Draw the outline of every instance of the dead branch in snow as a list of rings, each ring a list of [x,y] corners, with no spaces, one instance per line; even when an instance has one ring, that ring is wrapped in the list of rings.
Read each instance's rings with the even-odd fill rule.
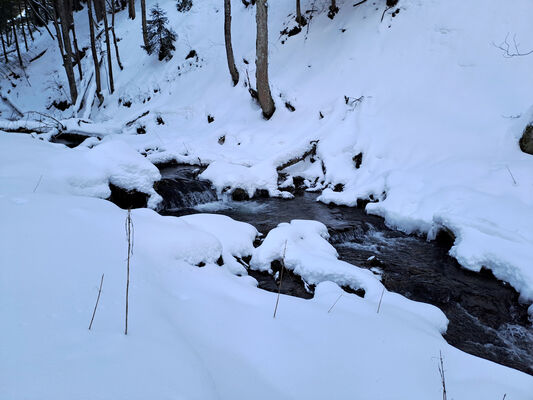
[[[509,43],[509,32],[505,38],[503,42],[499,44],[492,43],[493,46],[502,51],[504,57],[507,58],[526,56],[532,54],[533,50],[526,52],[521,52],[519,49],[519,44],[516,39],[516,35],[517,34],[513,35],[512,43]]]

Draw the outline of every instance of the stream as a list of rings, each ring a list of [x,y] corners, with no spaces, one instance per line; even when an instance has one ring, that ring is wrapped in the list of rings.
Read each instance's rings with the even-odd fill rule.
[[[410,299],[432,304],[440,308],[449,320],[448,332],[443,336],[452,345],[466,352],[523,371],[533,376],[533,326],[528,322],[527,305],[519,303],[518,294],[510,285],[498,280],[487,270],[475,273],[462,268],[448,253],[451,244],[449,240],[438,240],[430,242],[422,238],[389,229],[381,217],[366,214],[362,208],[326,205],[316,201],[318,194],[305,192],[290,200],[274,198],[263,198],[244,201],[220,200],[208,182],[197,179],[198,169],[190,166],[161,167],[162,179],[155,187],[164,200],[159,214],[178,216],[201,212],[224,214],[234,219],[252,224],[265,235],[280,223],[296,219],[310,219],[319,221],[327,225],[330,235],[330,243],[336,248],[341,259],[354,265],[370,269],[381,276],[382,282],[388,290],[399,293]],[[284,278],[281,290],[284,294],[312,299],[313,294],[299,276],[289,273]],[[279,286],[273,276],[267,273],[248,270],[249,274],[258,280],[259,288],[276,292]]]

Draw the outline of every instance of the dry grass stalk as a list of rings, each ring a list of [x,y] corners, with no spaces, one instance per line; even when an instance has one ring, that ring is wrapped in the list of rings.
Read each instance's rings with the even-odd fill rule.
[[[100,284],[97,298],[95,306],[93,312],[89,327],[88,329],[91,330],[92,326],[95,316],[96,311],[98,306],[101,293],[103,284],[104,276],[104,274],[102,274],[101,280]]]
[[[133,252],[133,230],[134,230],[132,221],[131,216],[131,210],[128,208],[128,212],[125,225],[127,241],[128,243],[127,266],[127,271],[126,294],[126,303],[125,301],[126,306],[125,311],[125,336],[128,332],[128,322],[129,300],[129,294],[130,272],[130,259]]]
[[[283,274],[285,267],[285,257],[287,245],[287,240],[285,243],[283,254],[281,261],[281,265],[280,280],[279,284],[277,297],[273,318],[277,317],[276,316],[277,311],[280,297],[282,280],[283,278]]]

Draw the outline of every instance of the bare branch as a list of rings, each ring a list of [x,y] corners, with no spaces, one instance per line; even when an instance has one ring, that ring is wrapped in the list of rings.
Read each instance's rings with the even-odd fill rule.
[[[516,35],[517,34],[513,35],[512,43],[509,42],[509,32],[505,38],[503,42],[499,44],[492,43],[493,46],[502,51],[504,57],[507,58],[526,56],[532,54],[533,50],[525,52],[521,52],[519,48],[519,44],[516,39]]]

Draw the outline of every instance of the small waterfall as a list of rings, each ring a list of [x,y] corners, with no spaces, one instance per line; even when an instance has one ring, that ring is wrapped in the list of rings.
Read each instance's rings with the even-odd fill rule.
[[[155,186],[155,190],[162,196],[163,200],[160,205],[160,209],[165,210],[174,210],[189,209],[199,205],[218,200],[217,193],[211,186],[209,182],[201,180],[197,178],[198,168],[190,166],[177,166],[161,170],[162,178]]]

